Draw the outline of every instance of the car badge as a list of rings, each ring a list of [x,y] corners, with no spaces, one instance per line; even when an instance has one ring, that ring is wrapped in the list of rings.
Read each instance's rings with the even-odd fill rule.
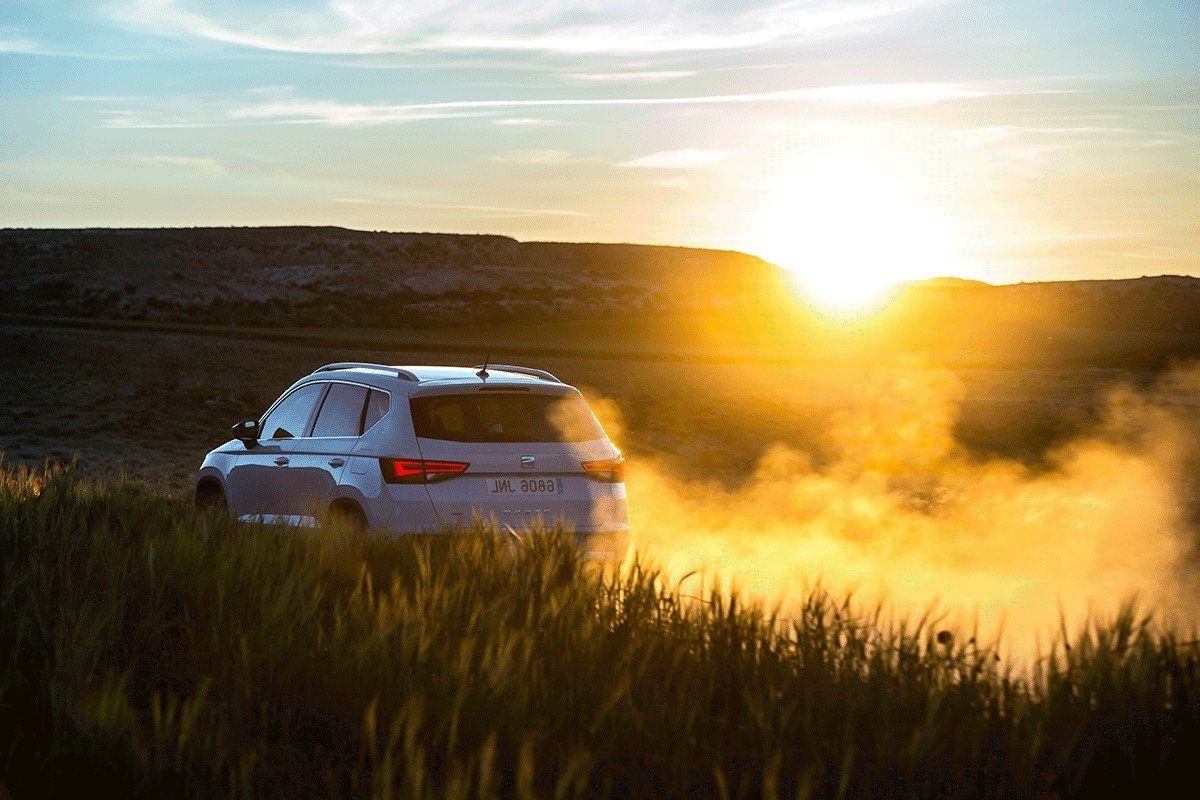
[[[530,455],[522,455],[520,458],[520,464],[522,469],[533,469],[535,466],[536,460],[534,456]]]

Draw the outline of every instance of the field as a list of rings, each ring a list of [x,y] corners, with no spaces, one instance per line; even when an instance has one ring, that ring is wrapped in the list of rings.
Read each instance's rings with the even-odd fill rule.
[[[1031,667],[1015,667],[962,631],[943,630],[927,618],[900,621],[816,591],[784,621],[733,594],[688,595],[642,569],[610,578],[582,572],[569,546],[549,536],[513,556],[489,536],[386,541],[325,529],[303,534],[232,530],[210,521],[207,534],[182,503],[158,497],[135,485],[8,472],[0,492],[0,761],[12,795],[229,796],[264,797],[358,796],[427,798],[712,797],[1062,797],[1161,793],[1189,778],[1200,733],[1200,661],[1192,644],[1158,633],[1130,610],[1048,647]]]
[[[512,559],[487,536],[455,540],[363,540],[345,532],[201,531],[188,506],[193,469],[233,422],[257,415],[297,376],[329,360],[476,364],[480,352],[344,349],[321,341],[269,342],[195,334],[9,324],[0,355],[0,445],[7,464],[0,496],[0,774],[14,796],[101,790],[144,796],[614,797],[1068,797],[1162,789],[1184,774],[1200,737],[1200,663],[1192,632],[1195,589],[1194,480],[1193,442],[1197,384],[1188,377],[1100,368],[947,369],[915,358],[869,364],[763,364],[556,355],[531,361],[584,388],[633,465],[630,487],[640,567],[615,577],[585,574],[553,536]],[[50,480],[22,468],[75,462]]]
[[[0,373],[11,377],[0,385],[0,447],[9,463],[37,464],[79,457],[81,469],[93,473],[124,472],[175,492],[185,491],[203,453],[224,440],[232,423],[259,415],[294,379],[321,364],[341,360],[376,360],[382,363],[479,363],[485,354],[477,349],[397,350],[346,349],[323,344],[317,331],[305,346],[196,335],[163,335],[151,332],[94,330],[28,324],[0,326],[6,345],[0,352]],[[557,356],[517,359],[546,369],[612,403],[620,428],[611,432],[630,456],[664,459],[684,474],[736,482],[770,446],[783,442],[820,453],[830,416],[861,401],[880,365],[722,363]],[[1036,461],[1053,445],[1095,423],[1099,400],[1115,383],[1145,384],[1153,375],[1126,369],[1076,368],[956,369],[952,375],[960,405],[954,435],[977,451]]]

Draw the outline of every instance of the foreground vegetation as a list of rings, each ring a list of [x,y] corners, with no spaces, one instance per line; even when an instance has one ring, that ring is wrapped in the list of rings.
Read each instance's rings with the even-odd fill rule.
[[[1127,612],[1105,625],[1091,625],[1026,668],[1015,668],[966,636],[938,630],[926,620],[894,621],[816,591],[785,619],[719,592],[690,599],[639,565],[617,577],[583,571],[568,542],[547,534],[514,553],[493,536],[373,539],[334,530],[291,532],[240,529],[193,518],[185,505],[134,484],[8,470],[0,476],[0,775],[13,796],[112,792],[140,796],[621,797],[1061,797],[1155,791],[1189,775],[1200,736],[1200,660],[1194,650]]]

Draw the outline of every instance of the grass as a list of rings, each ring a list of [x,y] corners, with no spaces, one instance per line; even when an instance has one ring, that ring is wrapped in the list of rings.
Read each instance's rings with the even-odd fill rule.
[[[197,521],[183,502],[156,495],[140,484],[8,469],[0,477],[0,775],[14,797],[110,793],[138,796],[493,798],[646,797],[1059,797],[1158,792],[1191,775],[1200,732],[1200,659],[1192,648],[1128,610],[1107,623],[1089,625],[1021,669],[963,635],[943,634],[926,619],[898,620],[816,590],[786,620],[733,594],[688,599],[644,565],[608,577],[585,571],[568,543],[548,533],[514,554],[495,536],[369,538],[338,530],[274,532]]]

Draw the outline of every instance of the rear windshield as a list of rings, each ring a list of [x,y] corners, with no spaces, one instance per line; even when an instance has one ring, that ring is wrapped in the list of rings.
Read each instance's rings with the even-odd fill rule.
[[[520,442],[580,442],[604,438],[605,434],[583,399],[577,395],[559,396],[532,394],[473,394],[440,395],[411,398],[411,406],[415,431],[418,437],[450,441],[483,443]]]

